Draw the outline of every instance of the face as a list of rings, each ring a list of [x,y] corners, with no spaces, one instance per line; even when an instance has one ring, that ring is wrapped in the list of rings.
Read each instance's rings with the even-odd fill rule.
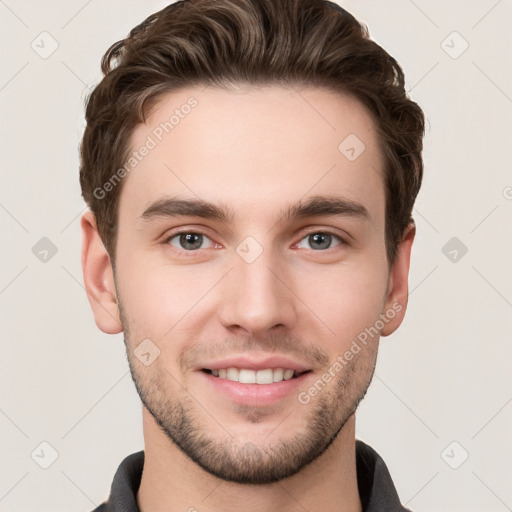
[[[140,156],[124,183],[119,206],[119,228],[114,287],[132,376],[144,405],[169,440],[207,471],[223,479],[245,483],[266,483],[290,476],[321,455],[331,444],[364,396],[373,374],[380,334],[388,334],[399,325],[405,308],[403,290],[409,251],[390,267],[386,259],[383,164],[372,118],[356,100],[321,89],[254,88],[232,91],[211,88],[189,88],[166,95],[154,108],[146,123],[138,126],[131,137],[131,149]]]

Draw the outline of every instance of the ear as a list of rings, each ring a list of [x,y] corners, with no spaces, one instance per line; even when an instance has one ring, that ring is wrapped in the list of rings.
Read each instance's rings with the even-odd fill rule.
[[[385,315],[388,320],[381,332],[381,336],[387,336],[394,332],[402,323],[408,303],[408,280],[411,250],[416,231],[414,223],[410,223],[406,229],[401,242],[397,250],[396,258],[390,269],[387,294],[382,315]]]
[[[98,328],[108,334],[116,334],[122,331],[112,266],[110,257],[102,242],[97,229],[96,220],[92,211],[88,210],[81,218],[82,242],[82,252],[81,259],[84,282],[87,294]]]

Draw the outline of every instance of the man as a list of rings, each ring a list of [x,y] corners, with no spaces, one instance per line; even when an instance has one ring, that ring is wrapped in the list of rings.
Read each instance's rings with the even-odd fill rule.
[[[189,0],[173,4],[153,15],[108,50],[102,61],[103,78],[88,100],[79,174],[83,195],[91,209],[82,216],[84,281],[97,325],[104,333],[123,333],[132,377],[142,402],[145,449],[126,458],[115,475],[109,500],[95,510],[104,512],[245,511],[399,511],[403,509],[384,462],[370,447],[355,439],[355,412],[372,379],[380,337],[394,332],[403,320],[407,304],[409,259],[416,228],[410,214],[421,183],[424,118],[421,109],[405,95],[403,71],[351,15],[334,4],[320,0]]]

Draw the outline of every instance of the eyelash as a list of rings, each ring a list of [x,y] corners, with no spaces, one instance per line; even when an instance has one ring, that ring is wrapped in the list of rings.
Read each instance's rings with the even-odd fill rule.
[[[186,256],[191,257],[198,253],[202,249],[191,250],[187,250],[175,247],[170,245],[170,241],[180,235],[187,234],[194,234],[201,235],[205,237],[210,238],[208,235],[200,230],[193,230],[187,229],[189,230],[183,230],[175,232],[166,237],[162,243],[167,244],[175,251]]]
[[[322,250],[316,250],[310,249],[311,251],[318,252],[325,252],[329,250],[341,246],[345,246],[349,243],[342,237],[338,234],[334,232],[327,230],[312,230],[306,233],[305,233],[303,237],[299,240],[299,243],[306,238],[312,235],[316,234],[329,235],[335,239],[339,242],[339,246],[331,247],[328,249]],[[296,245],[298,244],[293,244]]]
[[[300,240],[295,245],[296,245],[309,236],[316,234],[329,235],[338,241],[340,245],[321,250],[307,249],[311,251],[319,253],[326,252],[337,247],[345,246],[349,245],[345,239],[338,234],[328,230],[313,230],[304,234]],[[182,230],[173,233],[164,239],[163,243],[170,245],[170,241],[180,235],[187,234],[197,234],[209,238],[208,235],[200,230]],[[187,250],[170,246],[177,251],[190,257],[202,249]]]

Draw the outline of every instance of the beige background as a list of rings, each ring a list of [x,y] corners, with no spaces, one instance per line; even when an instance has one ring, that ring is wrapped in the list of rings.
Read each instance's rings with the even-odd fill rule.
[[[512,293],[510,220],[512,211],[511,138],[512,132],[511,1],[346,0],[341,3],[369,26],[371,35],[399,61],[405,70],[411,95],[424,108],[429,122],[425,151],[425,179],[415,212],[418,228],[410,277],[411,295],[405,322],[398,332],[382,342],[376,375],[358,415],[358,437],[371,444],[386,460],[404,504],[416,511],[501,512],[512,508],[512,446],[511,331]],[[0,512],[90,511],[107,497],[115,470],[124,457],[143,448],[140,403],[129,374],[121,335],[107,336],[96,328],[83,286],[80,262],[79,216],[84,209],[78,182],[78,146],[83,127],[83,100],[88,86],[98,83],[100,58],[110,44],[126,35],[130,28],[167,3],[155,0],[66,1],[0,0],[2,63],[0,71],[1,154],[0,221],[3,235],[0,273],[1,342],[0,371]],[[41,253],[48,245],[47,237],[58,252]],[[40,466],[51,462],[54,449],[59,456],[46,470]]]

